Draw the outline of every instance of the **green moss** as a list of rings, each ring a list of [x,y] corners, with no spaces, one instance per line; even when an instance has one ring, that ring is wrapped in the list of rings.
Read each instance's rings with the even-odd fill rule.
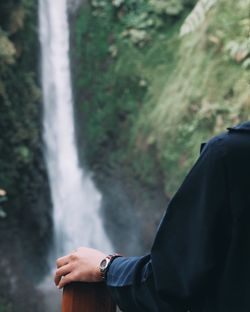
[[[179,31],[187,11],[173,19],[165,18],[161,19],[161,25],[147,31],[150,36],[150,40],[144,40],[144,45],[120,35],[127,31],[132,18],[130,11],[123,11],[121,19],[110,9],[94,16],[85,10],[79,14],[76,28],[78,68],[77,81],[82,100],[80,104],[85,116],[85,134],[87,138],[87,158],[96,165],[117,163],[127,168],[144,183],[154,185],[159,175],[164,177],[166,194],[172,195],[199,154],[199,144],[218,132],[222,131],[228,126],[250,118],[250,109],[249,70],[243,65],[248,59],[249,52],[242,54],[242,46],[247,49],[248,24],[248,1],[221,0],[207,13],[206,20],[194,32],[180,38]],[[138,19],[132,27],[145,30]],[[140,7],[140,14],[148,13],[148,8]]]
[[[240,22],[247,18],[247,2],[244,7],[237,2],[221,1],[210,13],[207,20],[197,31],[181,39],[181,44],[176,52],[178,56],[175,64],[175,68],[166,81],[160,92],[152,90],[152,99],[145,104],[145,111],[141,113],[142,118],[138,121],[150,134],[144,138],[156,143],[162,167],[166,175],[166,191],[171,194],[174,192],[187,171],[191,166],[198,154],[200,142],[206,140],[212,135],[224,130],[228,126],[250,118],[250,92],[248,83],[249,72],[229,57],[225,49],[226,43],[235,38],[239,40],[245,36],[245,31]],[[157,85],[158,77],[154,75]],[[237,16],[233,13],[237,11]]]
[[[123,26],[113,18],[112,12],[107,13],[104,17],[94,17],[85,8],[79,16],[76,25],[77,77],[76,81],[78,92],[85,95],[80,105],[86,120],[84,129],[87,139],[87,148],[85,154],[91,163],[99,165],[103,163],[111,165],[117,163],[124,165],[145,183],[154,184],[158,171],[157,158],[155,158],[155,150],[152,146],[142,157],[136,152],[137,144],[140,145],[140,138],[135,138],[135,130],[140,113],[145,104],[148,92],[153,87],[152,76],[156,69],[163,82],[166,69],[170,72],[173,68],[174,47],[178,44],[178,40],[172,39],[172,33],[176,31],[176,27],[166,34],[160,32],[145,46],[139,48],[119,35]],[[169,45],[170,40],[174,46]]]

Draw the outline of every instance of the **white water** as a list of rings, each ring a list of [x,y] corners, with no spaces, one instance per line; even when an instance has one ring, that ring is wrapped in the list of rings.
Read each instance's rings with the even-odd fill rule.
[[[49,176],[53,205],[53,213],[55,244],[55,256],[60,256],[73,250],[80,246],[85,246],[97,248],[107,252],[111,252],[111,245],[104,231],[100,214],[101,196],[88,174],[80,168],[77,154],[75,138],[70,70],[69,53],[69,29],[67,13],[67,0],[39,0],[39,28],[42,57],[42,80],[44,111],[44,120],[43,124],[44,130],[45,153]]]

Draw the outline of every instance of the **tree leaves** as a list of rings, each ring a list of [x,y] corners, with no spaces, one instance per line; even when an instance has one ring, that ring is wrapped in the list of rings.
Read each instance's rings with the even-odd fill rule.
[[[174,16],[178,15],[182,12],[184,8],[184,4],[182,0],[149,0],[150,5],[154,8],[155,12],[158,14],[174,15]]]
[[[11,64],[13,64],[15,60],[16,50],[14,45],[8,38],[6,34],[5,35],[3,31],[1,31],[1,27],[0,30],[0,63]]]

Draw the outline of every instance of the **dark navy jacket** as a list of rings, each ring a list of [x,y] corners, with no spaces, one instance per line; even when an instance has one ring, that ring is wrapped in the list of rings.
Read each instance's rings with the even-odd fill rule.
[[[159,228],[150,254],[143,257],[123,257],[115,259],[111,265],[107,275],[107,283],[115,299],[122,311],[131,312],[143,311],[154,312],[174,312],[178,311],[207,312],[250,312],[250,121],[232,128],[227,132],[213,138],[205,145],[198,160],[171,201]]]

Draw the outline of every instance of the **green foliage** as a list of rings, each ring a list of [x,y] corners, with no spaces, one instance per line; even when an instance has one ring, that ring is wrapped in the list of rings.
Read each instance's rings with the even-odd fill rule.
[[[82,109],[88,121],[86,124],[89,142],[96,142],[89,150],[91,157],[96,153],[100,147],[105,147],[110,145],[115,146],[118,133],[122,133],[122,129],[126,129],[132,115],[137,111],[139,103],[138,103],[140,95],[144,92],[144,88],[138,88],[139,78],[135,76],[131,76],[124,73],[120,73],[120,71],[110,52],[110,44],[109,39],[112,43],[112,34],[109,34],[109,26],[110,21],[107,19],[98,19],[92,24],[88,18],[89,14],[85,12],[78,20],[77,25],[77,33],[76,37],[78,49],[78,58],[84,60],[78,68],[79,70],[78,89],[85,91],[86,95]],[[122,48],[119,45],[118,52]]]
[[[250,58],[249,59],[250,53],[250,38],[246,38],[241,41],[229,41],[225,48],[225,50],[229,52],[230,57],[234,60],[239,63],[243,62],[243,67],[248,67],[248,65]]]
[[[172,2],[179,8],[175,19],[166,9],[170,1],[125,1],[102,2],[96,0],[92,8],[92,15],[84,11],[79,16],[76,30],[77,34],[78,76],[79,92],[84,95],[81,105],[86,121],[85,132],[87,139],[87,157],[100,166],[104,163],[110,165],[119,163],[144,183],[154,185],[159,176],[164,177],[166,193],[170,196],[175,191],[183,178],[198,156],[200,143],[231,125],[250,118],[249,62],[249,22],[247,1],[220,0],[204,15],[204,19],[192,33],[180,38],[179,33],[192,2],[182,1]]]
[[[156,144],[163,170],[166,174],[166,192],[172,194],[176,189],[186,173],[193,163],[198,154],[200,142],[205,141],[212,135],[224,130],[228,126],[250,118],[250,106],[249,71],[231,61],[228,55],[228,42],[248,39],[242,22],[247,18],[247,1],[244,8],[243,3],[221,1],[209,15],[209,24],[205,23],[194,33],[183,38],[177,52],[178,58],[175,64],[175,68],[160,91],[151,89],[151,100],[146,103],[139,122],[141,128],[146,132],[145,139]],[[157,76],[155,82],[161,84]],[[237,17],[233,12],[238,11]],[[248,57],[245,52],[244,57]]]
[[[4,3],[0,5],[0,9],[3,16],[0,22],[0,28],[5,29],[0,31],[0,113],[1,117],[0,128],[1,135],[0,144],[1,155],[0,168],[1,173],[0,184],[7,189],[11,190],[19,177],[20,171],[29,172],[34,162],[39,148],[38,144],[39,140],[39,109],[38,102],[40,98],[40,92],[36,84],[35,77],[35,73],[32,72],[33,66],[36,62],[35,54],[33,49],[36,49],[36,38],[37,34],[34,31],[34,14],[30,14],[37,8],[32,0],[24,0],[13,3]],[[24,184],[20,184],[24,191],[28,186]]]
[[[168,59],[167,69],[171,71],[174,48],[169,45],[170,36],[163,31],[155,33],[156,38],[152,37],[147,49],[143,49],[134,44],[129,40],[124,40],[124,33],[128,27],[121,20],[113,19],[113,10],[107,11],[105,15],[92,15],[85,9],[79,16],[76,24],[77,66],[77,91],[85,96],[81,108],[85,121],[85,132],[89,143],[85,153],[88,159],[95,164],[105,163],[112,165],[118,162],[127,166],[142,181],[154,186],[158,173],[157,157],[155,159],[155,149],[151,146],[138,162],[133,159],[139,155],[135,150],[132,126],[136,124],[146,95],[151,85],[151,78],[156,68],[162,68],[162,64]],[[97,3],[91,12],[96,11]],[[139,146],[141,141],[136,139]],[[176,32],[176,25],[172,29]]]
[[[8,38],[0,28],[0,63],[11,64],[13,65],[16,52],[15,46],[14,45]]]
[[[111,2],[107,0],[92,0],[91,3],[93,10],[92,14],[95,16],[104,18],[111,13],[116,19],[116,28],[120,28],[121,32],[116,32],[116,36],[121,36],[124,40],[128,40],[134,44],[142,47],[147,43],[153,39],[153,38],[161,28],[165,29],[173,20],[173,18],[179,17],[185,10],[188,6],[188,3],[184,0],[114,0]]]
[[[182,0],[149,0],[149,3],[157,14],[177,15],[179,15],[184,9],[184,4]]]

